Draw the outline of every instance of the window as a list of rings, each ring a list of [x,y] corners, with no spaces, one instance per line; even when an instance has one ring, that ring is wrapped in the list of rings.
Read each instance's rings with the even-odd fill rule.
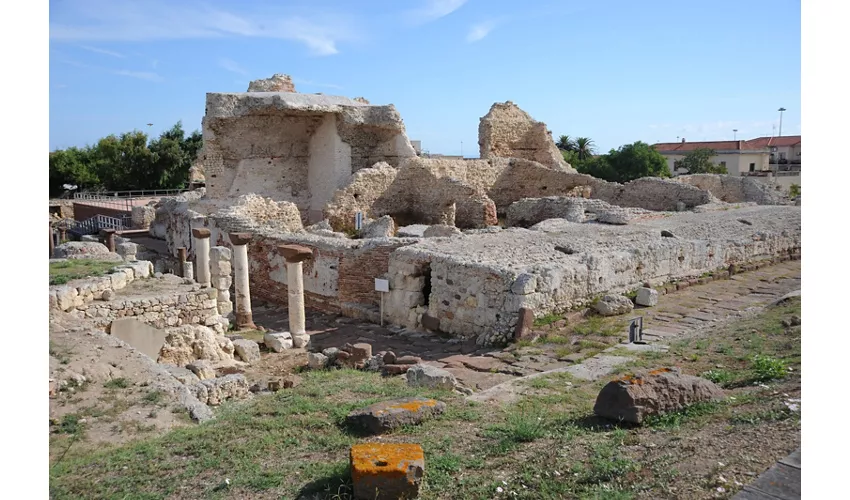
[[[756,164],[754,163],[750,163],[749,166],[749,171],[754,173]]]
[[[780,152],[779,154],[780,160],[786,159],[786,153],[784,152]]]
[[[719,166],[725,169],[727,165],[726,161],[721,161],[720,163],[719,161]]]

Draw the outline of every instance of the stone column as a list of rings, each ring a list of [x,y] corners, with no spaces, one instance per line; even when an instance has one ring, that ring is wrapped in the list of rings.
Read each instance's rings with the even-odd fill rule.
[[[222,246],[216,246],[211,248],[209,253],[210,263],[211,285],[218,290],[217,301],[218,310],[220,315],[229,317],[233,311],[233,305],[230,298],[230,290],[232,283],[232,265],[231,267],[232,254],[229,248]]]
[[[231,233],[229,236],[232,246],[232,254],[235,279],[236,325],[238,329],[256,329],[252,319],[252,314],[250,298],[249,279],[249,268],[247,246],[252,237],[252,233]]]
[[[294,347],[298,348],[306,346],[310,337],[306,334],[302,261],[312,258],[312,252],[310,248],[298,245],[279,245],[279,249],[286,262],[288,297],[288,303],[289,325]]]
[[[195,250],[195,268],[196,281],[203,287],[209,287],[211,283],[209,254],[210,250],[210,230],[206,228],[193,228],[192,233],[194,238]]]
[[[49,244],[50,246],[49,251],[50,249],[50,258],[53,258],[55,245],[54,247],[54,232],[52,224],[49,224],[49,228],[50,240]]]
[[[107,246],[109,252],[116,252],[115,233],[115,229],[109,229],[102,229],[100,233],[104,241],[105,246]]]

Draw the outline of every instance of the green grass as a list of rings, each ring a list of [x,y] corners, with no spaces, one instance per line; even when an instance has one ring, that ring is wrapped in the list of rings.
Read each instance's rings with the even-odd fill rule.
[[[752,368],[755,375],[754,380],[757,382],[764,382],[776,379],[784,378],[788,372],[786,364],[782,360],[764,355],[754,355],[751,360]]]
[[[112,379],[108,381],[103,384],[104,388],[111,389],[122,389],[130,387],[131,384],[129,380],[123,377]]]
[[[61,285],[73,280],[87,277],[102,276],[107,272],[116,267],[117,263],[85,259],[77,259],[51,263],[49,265],[50,285]]]
[[[582,336],[596,335],[605,337],[622,335],[624,326],[623,321],[614,320],[612,321],[600,316],[591,316],[583,322],[576,325],[572,331],[577,335],[584,335]]]
[[[537,327],[547,326],[552,324],[564,318],[560,315],[554,314],[547,314],[543,316],[534,320],[534,326]]]
[[[712,369],[701,374],[702,377],[721,386],[725,386],[731,383],[735,378],[734,374],[727,370],[719,369]]]
[[[73,414],[68,414],[63,417],[58,426],[58,432],[65,434],[78,434],[82,432],[83,426],[80,422],[80,416]]]
[[[722,408],[722,404],[717,402],[700,402],[688,406],[678,411],[657,415],[649,416],[645,421],[645,425],[657,428],[676,428],[689,421],[712,414],[718,411]]]

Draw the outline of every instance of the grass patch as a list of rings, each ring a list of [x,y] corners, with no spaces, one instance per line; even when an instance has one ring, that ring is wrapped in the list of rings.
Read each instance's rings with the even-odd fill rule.
[[[73,414],[66,414],[59,423],[57,430],[57,432],[64,434],[76,435],[82,432],[83,428],[83,424],[80,423],[80,416]]]
[[[536,327],[548,326],[564,318],[560,315],[554,314],[547,314],[543,316],[534,320],[533,325]]]
[[[683,423],[716,413],[722,408],[722,404],[717,402],[700,402],[686,407],[681,410],[658,415],[651,415],[645,421],[645,425],[657,428],[679,428]]]
[[[731,383],[735,378],[735,377],[730,371],[721,369],[714,369],[705,372],[701,374],[702,377],[714,383],[724,387]]]
[[[86,259],[76,259],[59,262],[49,263],[49,269],[50,285],[61,285],[75,279],[90,277],[102,276],[116,266],[116,262],[108,262]]]
[[[543,412],[536,408],[520,407],[513,409],[507,413],[504,422],[489,426],[484,435],[499,440],[495,450],[502,453],[508,452],[521,443],[528,443],[541,438],[546,434],[546,423]]]
[[[143,401],[150,404],[158,404],[162,402],[164,395],[163,391],[155,390],[147,392],[145,396],[143,397]]]
[[[606,337],[617,336],[622,335],[624,326],[623,321],[612,321],[600,316],[592,316],[583,322],[576,325],[573,329],[573,334],[587,336],[594,335]]]
[[[123,377],[118,377],[120,378],[115,378],[108,381],[103,384],[104,388],[109,389],[124,389],[130,387],[131,384],[129,380]]]
[[[788,373],[787,366],[782,360],[764,355],[754,355],[751,360],[751,365],[755,376],[753,381],[760,382],[764,382],[776,379],[784,378]]]

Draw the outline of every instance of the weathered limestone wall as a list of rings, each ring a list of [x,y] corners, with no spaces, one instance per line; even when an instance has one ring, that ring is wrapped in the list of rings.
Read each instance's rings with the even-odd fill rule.
[[[569,196],[579,194],[586,197],[586,193],[581,190],[578,194],[575,189],[585,186],[591,186],[591,198],[596,186],[606,182],[588,175],[561,171],[550,169],[531,161],[519,159],[511,159],[487,190],[488,195],[494,200],[501,214],[505,213],[509,205],[524,198],[531,198],[547,196]]]
[[[676,211],[679,203],[684,203],[686,210],[715,201],[710,192],[671,179],[655,178],[640,178],[624,184],[601,182],[594,186],[591,198],[600,199],[617,206],[642,208],[657,211]]]
[[[308,185],[310,194],[309,221],[321,220],[323,208],[332,198],[336,190],[343,186],[350,178],[352,171],[352,148],[342,140],[337,131],[335,115],[326,115],[321,124],[310,139],[309,146],[308,175]]]
[[[675,177],[676,180],[710,192],[719,200],[729,203],[754,202],[761,205],[770,205],[787,204],[788,200],[781,191],[768,184],[754,178],[738,176],[710,174],[695,174]]]
[[[480,119],[479,130],[479,138],[480,158],[484,159],[497,158],[520,158],[537,162],[548,167],[566,171],[575,172],[564,160],[545,124],[537,121],[511,101],[503,103],[494,103],[488,113]]]
[[[423,323],[423,304],[427,302],[427,316],[434,317],[441,331],[460,336],[469,336],[472,331],[480,344],[500,343],[512,337],[520,307],[530,307],[538,317],[553,312],[562,312],[586,303],[602,293],[628,291],[647,281],[655,284],[675,279],[688,278],[736,264],[800,253],[801,239],[799,207],[760,207],[717,212],[675,214],[659,219],[638,221],[626,226],[576,224],[563,220],[549,220],[530,229],[510,229],[493,233],[474,234],[448,240],[427,239],[395,251],[390,260],[390,290],[386,311],[391,320],[410,327],[421,327]],[[411,270],[423,269],[424,261],[430,269],[430,291],[409,274]],[[675,237],[663,237],[661,231],[670,231]],[[420,287],[422,299],[415,292]]]
[[[248,92],[287,92],[292,93],[296,92],[295,87],[290,75],[276,73],[272,77],[265,79],[260,79],[249,82]]]
[[[220,324],[216,298],[217,289],[211,288],[181,294],[108,301],[96,301],[76,310],[81,317],[91,318],[95,325],[105,329],[116,319],[124,317],[132,317],[156,328],[162,328],[187,324],[199,324],[213,327]],[[224,333],[219,325],[219,333]]]
[[[374,106],[342,97],[307,94],[263,92],[235,94],[207,94],[207,106],[204,121],[204,150],[202,154],[209,196],[213,199],[230,198],[249,193],[294,202],[302,212],[304,219],[313,222],[319,218],[322,207],[332,198],[334,191],[346,183],[352,173],[382,160],[396,166],[401,158],[415,156],[415,151],[407,138],[401,117],[393,106]]]
[[[528,198],[515,202],[508,207],[505,225],[509,227],[529,227],[549,219],[565,219],[571,222],[583,222],[593,220],[604,223],[615,224],[625,224],[641,218],[665,216],[661,213],[638,208],[625,208],[612,205],[602,200],[577,197],[546,197],[544,198]]]
[[[335,230],[353,230],[357,211],[371,218],[378,218],[372,209],[379,199],[385,195],[395,180],[398,171],[385,162],[379,162],[372,167],[359,170],[353,174],[347,185],[335,192],[332,199],[323,209],[323,215]]]

